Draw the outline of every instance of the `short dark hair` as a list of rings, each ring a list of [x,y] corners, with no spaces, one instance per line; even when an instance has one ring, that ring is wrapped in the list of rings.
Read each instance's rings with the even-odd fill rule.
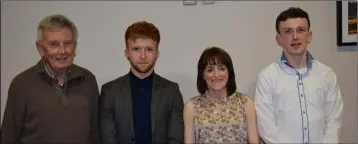
[[[204,79],[204,71],[207,65],[209,65],[222,64],[226,66],[228,70],[228,81],[226,86],[227,88],[227,95],[229,96],[236,92],[236,87],[237,89],[235,78],[235,74],[233,64],[231,58],[227,52],[222,49],[218,47],[209,47],[204,50],[200,57],[197,67],[197,90],[198,90],[200,94],[204,94],[208,88],[207,85],[206,81]]]
[[[280,33],[279,29],[280,23],[280,22],[285,21],[290,18],[305,18],[307,20],[308,24],[308,29],[310,29],[310,21],[309,16],[307,12],[298,7],[290,7],[290,8],[284,11],[279,14],[276,20],[276,30],[279,35]]]
[[[125,42],[127,46],[127,42],[129,39],[134,40],[138,38],[149,38],[156,42],[158,47],[160,40],[160,33],[158,28],[152,23],[145,21],[139,21],[130,25],[127,29],[125,33]]]

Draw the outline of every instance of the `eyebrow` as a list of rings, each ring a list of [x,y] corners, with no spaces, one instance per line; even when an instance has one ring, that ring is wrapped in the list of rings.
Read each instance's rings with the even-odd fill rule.
[[[289,27],[283,28],[284,30],[291,29],[295,29],[302,28],[307,29],[309,28],[302,26],[298,26],[300,27],[294,28]]]

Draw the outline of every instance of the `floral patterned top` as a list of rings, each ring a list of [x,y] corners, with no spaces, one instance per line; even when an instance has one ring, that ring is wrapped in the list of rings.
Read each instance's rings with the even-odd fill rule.
[[[219,100],[212,98],[205,93],[205,94],[191,98],[194,106],[195,143],[247,143],[248,141],[247,133],[246,114],[245,112],[247,99],[250,97],[238,92],[236,92],[229,97]]]

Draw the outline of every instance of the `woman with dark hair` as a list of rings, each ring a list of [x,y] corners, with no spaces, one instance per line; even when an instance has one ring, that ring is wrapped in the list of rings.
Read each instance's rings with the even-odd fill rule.
[[[259,143],[260,141],[256,125],[256,115],[253,100],[248,96],[236,91],[235,74],[231,58],[223,49],[216,47],[212,47],[204,50],[198,62],[197,87],[200,95],[189,99],[185,104],[183,117],[185,127],[184,142],[187,143]]]

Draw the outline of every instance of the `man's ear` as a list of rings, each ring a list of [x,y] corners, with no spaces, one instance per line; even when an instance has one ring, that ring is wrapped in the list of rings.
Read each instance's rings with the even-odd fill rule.
[[[276,34],[276,41],[279,46],[282,46],[282,39],[280,35],[281,34]]]
[[[159,45],[160,44],[156,43],[156,54],[155,58],[158,59],[160,53],[159,50]]]
[[[129,61],[129,52],[127,48],[125,48],[124,53],[125,51],[125,56]]]
[[[156,54],[156,59],[158,59],[160,52],[158,50]]]
[[[42,42],[39,40],[37,40],[36,43],[36,47],[41,57],[45,56],[44,55],[44,53],[43,50],[44,52]]]
[[[309,31],[308,38],[308,44],[311,42],[312,38],[312,33],[313,32]]]

